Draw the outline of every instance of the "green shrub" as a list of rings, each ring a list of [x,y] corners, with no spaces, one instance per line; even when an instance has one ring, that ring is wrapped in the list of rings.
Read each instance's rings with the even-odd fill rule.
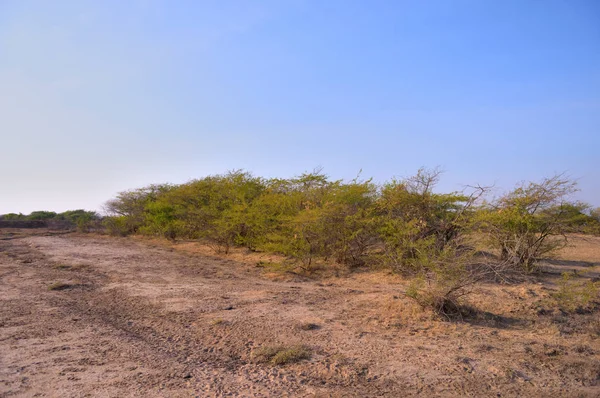
[[[423,308],[430,309],[436,314],[451,319],[463,316],[463,308],[462,298],[471,292],[472,286],[481,279],[482,274],[478,269],[471,266],[473,251],[464,251],[456,247],[447,246],[441,251],[430,250],[426,251],[420,251],[414,260],[418,263],[419,272],[409,285],[406,292],[406,296],[414,300]]]
[[[585,281],[583,282],[573,281],[574,273],[563,273],[560,281],[559,282],[559,289],[553,296],[557,303],[560,309],[568,312],[572,312],[578,310],[590,310],[595,306],[600,305],[600,282]]]
[[[108,224],[114,223],[119,224],[117,229],[126,233],[133,233],[138,231],[138,229],[144,225],[145,211],[146,205],[155,201],[161,196],[168,192],[173,188],[170,184],[164,184],[160,185],[152,185],[142,188],[122,192],[118,193],[116,198],[109,200],[104,207],[106,212],[110,217],[121,221],[109,221]]]
[[[130,224],[130,220],[125,216],[114,216],[112,217],[106,217],[102,223],[106,230],[110,235],[117,236],[126,236],[136,231]]]
[[[476,188],[470,196],[461,193],[439,194],[433,192],[440,175],[440,171],[421,169],[415,176],[402,180],[395,180],[384,185],[380,197],[375,205],[379,220],[379,231],[384,247],[381,257],[383,262],[398,271],[411,273],[420,272],[423,268],[421,264],[424,258],[434,258],[443,253],[447,246],[455,246],[458,239],[470,226],[469,222],[473,207],[479,197],[486,191],[482,188]]]
[[[573,204],[566,202],[567,197],[576,191],[576,183],[557,175],[546,179],[539,183],[522,183],[513,190],[492,202],[484,205],[478,214],[478,219],[481,229],[487,236],[489,244],[498,249],[502,260],[529,273],[536,271],[538,260],[544,256],[550,255],[566,244],[566,234],[572,224],[572,214]]]
[[[12,220],[10,221],[17,220],[26,220],[27,218],[27,216],[21,213],[17,214],[18,213],[10,213],[2,215],[2,219],[5,220]]]
[[[57,217],[57,213],[56,212],[48,211],[35,211],[26,216],[27,221],[28,220],[44,220],[53,219]]]
[[[77,230],[81,232],[87,232],[94,228],[99,227],[100,216],[96,212],[83,210],[84,209],[72,210],[57,214],[53,220],[67,221],[76,226]]]

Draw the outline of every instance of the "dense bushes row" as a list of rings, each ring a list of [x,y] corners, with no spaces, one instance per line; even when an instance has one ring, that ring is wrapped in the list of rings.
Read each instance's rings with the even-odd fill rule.
[[[353,267],[363,265],[385,265],[402,272],[415,273],[434,268],[440,261],[466,263],[462,258],[473,253],[466,239],[475,231],[499,251],[503,261],[532,272],[536,259],[561,245],[555,237],[568,232],[597,228],[600,222],[584,205],[565,201],[575,189],[575,184],[558,176],[537,183],[523,184],[502,197],[488,201],[483,200],[487,190],[481,187],[470,188],[464,192],[438,193],[433,191],[440,176],[439,171],[422,169],[414,176],[377,185],[370,180],[332,181],[320,172],[307,173],[291,179],[263,179],[242,171],[207,177],[179,185],[154,185],[121,193],[105,205],[108,213],[105,224],[111,233],[121,235],[136,233],[178,239],[191,239],[205,241],[217,251],[226,253],[235,245],[253,250],[279,253],[296,260],[306,270],[320,260],[333,261]]]
[[[0,220],[13,221],[45,221],[51,225],[53,224],[71,226],[75,227],[81,231],[89,231],[89,230],[100,226],[100,216],[96,212],[83,210],[72,210],[59,213],[48,211],[35,211],[27,215],[14,213],[11,213],[0,215]]]
[[[115,234],[139,233],[162,236],[170,238],[200,239],[212,245],[217,251],[226,252],[233,246],[243,246],[253,250],[277,252],[298,260],[306,267],[310,267],[316,259],[329,259],[352,266],[363,265],[368,260],[387,263],[396,267],[417,256],[419,245],[431,245],[441,250],[460,228],[458,217],[468,198],[461,194],[435,194],[432,189],[437,175],[421,171],[417,177],[404,181],[393,181],[380,187],[369,181],[331,181],[323,174],[313,173],[286,180],[279,179],[265,180],[243,172],[233,172],[225,175],[209,177],[178,186],[165,185],[148,187],[122,193],[107,204],[107,211],[114,216],[107,218],[107,227]]]

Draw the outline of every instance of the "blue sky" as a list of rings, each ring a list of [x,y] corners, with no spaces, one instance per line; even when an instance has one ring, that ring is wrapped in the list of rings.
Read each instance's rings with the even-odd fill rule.
[[[522,180],[537,180],[561,171],[580,181],[579,198],[600,207],[600,1],[552,1],[459,1],[334,1],[285,0],[269,1],[56,1],[0,0],[0,213],[81,208],[97,209],[118,191],[158,182],[183,182],[196,177],[242,168],[263,176],[289,177],[320,166],[333,178],[353,178],[360,170],[379,181],[412,174],[422,165],[446,170],[439,190],[460,190],[464,184],[495,184],[499,193]]]

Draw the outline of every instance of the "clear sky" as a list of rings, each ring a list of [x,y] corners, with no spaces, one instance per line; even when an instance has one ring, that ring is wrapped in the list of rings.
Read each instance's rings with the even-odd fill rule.
[[[97,209],[118,191],[159,182],[184,182],[190,179],[241,168],[266,177],[289,177],[320,166],[333,178],[352,178],[360,171],[378,181],[414,173],[421,166],[440,166],[446,171],[440,189],[457,191],[465,184],[495,184],[498,189],[509,188],[519,180],[536,180],[563,171],[580,181],[580,198],[600,207],[600,0],[454,0],[434,1],[368,0],[178,1],[128,0],[57,1],[0,0],[0,213],[81,208]]]

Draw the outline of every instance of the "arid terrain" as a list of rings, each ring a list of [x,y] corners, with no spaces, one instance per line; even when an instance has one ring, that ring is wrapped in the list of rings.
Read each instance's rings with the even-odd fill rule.
[[[388,272],[340,272],[338,276],[312,277],[269,271],[253,255],[241,253],[218,257],[193,243],[171,243],[138,238],[116,238],[91,234],[60,233],[41,229],[0,229],[0,397],[268,397],[407,397],[411,396],[542,397],[600,397],[600,314],[596,312],[566,314],[547,304],[562,271],[576,270],[582,280],[600,276],[600,238],[576,236],[558,259],[547,261],[542,277],[511,284],[490,283],[479,285],[468,299],[478,313],[459,322],[435,319],[404,296],[406,281]],[[258,354],[267,347],[296,347],[303,344],[311,356],[296,363],[280,364],[261,362]]]

